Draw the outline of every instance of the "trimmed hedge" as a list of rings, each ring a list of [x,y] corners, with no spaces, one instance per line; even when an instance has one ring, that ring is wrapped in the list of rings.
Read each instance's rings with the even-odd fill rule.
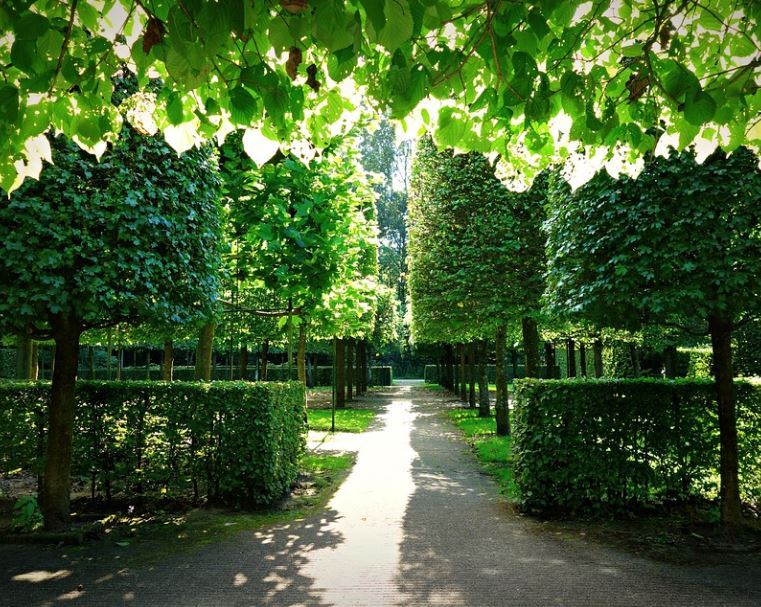
[[[372,367],[369,385],[378,386],[392,386],[392,367]],[[330,386],[332,382],[332,366],[312,366],[312,381],[314,386]],[[148,370],[144,367],[124,367],[121,372],[121,381],[147,381]],[[268,365],[268,381],[281,382],[288,380],[288,366]],[[173,380],[178,381],[194,381],[195,368],[191,366],[175,366],[173,370]],[[229,366],[218,366],[212,369],[212,381],[229,381],[230,371]],[[161,370],[159,366],[153,365],[150,369],[150,380],[161,380]],[[95,380],[107,380],[107,369],[95,369]],[[256,364],[250,364],[248,370],[247,377],[248,381],[255,381]],[[294,364],[291,370],[292,380],[297,380],[297,368]],[[80,369],[80,377],[89,379],[89,371]],[[239,368],[235,367],[233,371],[234,379],[239,380]],[[115,379],[116,375],[116,369],[112,369],[111,377]]]
[[[516,381],[513,429],[513,452],[515,477],[525,507],[535,511],[580,513],[611,508],[625,508],[671,500],[684,501],[696,496],[711,497],[716,496],[719,477],[719,436],[714,384],[706,380],[613,379],[589,380],[530,380]],[[737,381],[741,493],[744,500],[761,506],[761,389],[749,383]]]
[[[438,383],[438,369],[436,365],[426,365],[424,371],[424,379],[425,383]],[[496,379],[496,369],[495,365],[487,365],[487,374],[489,383],[495,383]],[[513,366],[507,363],[506,368],[507,377],[508,381],[513,381],[516,377],[513,372]],[[517,365],[517,378],[525,378],[525,365]],[[546,366],[540,366],[540,372],[543,376],[546,372]],[[556,366],[556,374],[560,375],[561,371],[560,366]]]
[[[306,429],[303,386],[297,382],[285,383],[216,382],[212,384],[184,382],[113,382],[79,381],[76,386],[77,412],[75,420],[72,475],[90,481],[92,493],[110,498],[117,495],[189,496],[233,503],[268,504],[284,496],[292,486],[298,472],[298,461],[304,449]],[[3,474],[16,468],[41,470],[46,418],[45,412],[50,388],[49,382],[5,382],[0,382],[0,464]]]

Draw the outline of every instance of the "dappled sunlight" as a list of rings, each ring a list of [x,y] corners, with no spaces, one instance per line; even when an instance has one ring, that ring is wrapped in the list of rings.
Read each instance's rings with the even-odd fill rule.
[[[16,575],[11,578],[13,582],[22,582],[37,583],[66,578],[72,574],[71,570],[48,571],[38,570]]]

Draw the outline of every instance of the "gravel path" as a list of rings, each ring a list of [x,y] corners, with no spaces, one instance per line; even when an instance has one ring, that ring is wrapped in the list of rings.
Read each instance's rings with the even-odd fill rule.
[[[510,513],[498,497],[492,481],[481,474],[469,450],[440,411],[453,403],[442,394],[406,384],[367,399],[384,410],[367,433],[311,443],[321,449],[341,448],[359,451],[356,466],[323,513],[312,518],[255,532],[242,533],[191,554],[179,555],[155,567],[124,569],[112,557],[102,562],[62,556],[61,551],[30,546],[0,546],[0,606],[30,605],[303,606],[460,605],[478,607],[502,605],[531,606],[618,605],[761,606],[761,575],[756,562],[690,567],[656,563],[584,541],[561,539],[544,532],[538,524]]]

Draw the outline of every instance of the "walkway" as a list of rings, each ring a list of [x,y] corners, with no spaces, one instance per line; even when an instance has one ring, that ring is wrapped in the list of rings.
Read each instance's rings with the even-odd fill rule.
[[[501,502],[490,479],[480,473],[469,451],[440,411],[449,404],[443,395],[414,386],[398,386],[372,398],[384,410],[368,433],[350,438],[343,435],[332,445],[359,450],[356,466],[321,516],[255,533],[244,533],[189,555],[180,555],[159,566],[136,570],[106,570],[94,563],[73,565],[56,551],[29,547],[0,547],[0,605],[82,605],[253,606],[305,606],[458,605],[480,607],[501,605],[534,606],[618,605],[761,606],[761,573],[750,564],[746,568],[728,565],[683,567],[652,562],[585,542],[559,539],[544,533],[537,524],[510,513]],[[45,573],[72,567],[70,576],[43,580]]]

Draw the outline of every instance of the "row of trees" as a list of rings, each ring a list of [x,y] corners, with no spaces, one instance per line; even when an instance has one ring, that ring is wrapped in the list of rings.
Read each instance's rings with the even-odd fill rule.
[[[515,337],[520,325],[528,377],[552,376],[554,364],[553,342],[565,337],[569,369],[575,369],[575,338],[592,344],[594,375],[603,375],[602,337],[629,335],[652,350],[661,352],[657,362],[666,377],[676,376],[676,346],[710,334],[721,432],[721,489],[722,521],[735,525],[741,518],[737,471],[737,438],[731,349],[733,329],[758,317],[760,300],[755,288],[761,250],[759,206],[761,178],[757,157],[743,147],[729,156],[719,151],[698,165],[693,152],[673,153],[667,158],[648,158],[639,177],[614,179],[604,171],[573,193],[559,170],[542,173],[526,193],[509,192],[495,177],[493,167],[483,155],[436,152],[429,139],[422,142],[415,159],[410,252],[413,331],[418,340],[448,344],[480,343],[477,354],[468,354],[469,363],[485,359],[484,338],[496,341],[497,417],[504,417],[504,339],[511,326]],[[640,370],[639,348],[632,342],[627,362],[636,376]],[[548,369],[539,370],[539,333],[545,338],[544,358]],[[443,376],[444,382],[456,388],[457,374],[452,369]],[[587,369],[587,349],[577,351]],[[444,360],[450,365],[455,358],[450,354]],[[510,430],[501,422],[499,432]],[[488,415],[488,401],[482,412]]]
[[[197,337],[196,379],[210,379],[213,339],[234,339],[238,345],[273,339],[298,346],[299,377],[303,379],[305,338],[368,337],[373,333],[376,303],[377,245],[374,194],[354,157],[352,140],[338,141],[308,164],[280,151],[260,167],[246,155],[246,139],[232,135],[219,150],[207,144],[176,155],[159,136],[140,131],[151,115],[134,116],[146,96],[163,89],[154,81],[142,92],[128,72],[120,72],[113,104],[126,118],[120,135],[98,160],[62,135],[48,137],[52,164],[43,168],[39,181],[26,181],[0,205],[0,286],[4,295],[0,304],[1,331],[21,335],[22,350],[33,340],[53,340],[55,353],[47,448],[41,504],[48,529],[63,526],[68,519],[74,392],[81,337],[106,345],[118,327],[121,338],[162,342],[169,376],[174,340]]]

